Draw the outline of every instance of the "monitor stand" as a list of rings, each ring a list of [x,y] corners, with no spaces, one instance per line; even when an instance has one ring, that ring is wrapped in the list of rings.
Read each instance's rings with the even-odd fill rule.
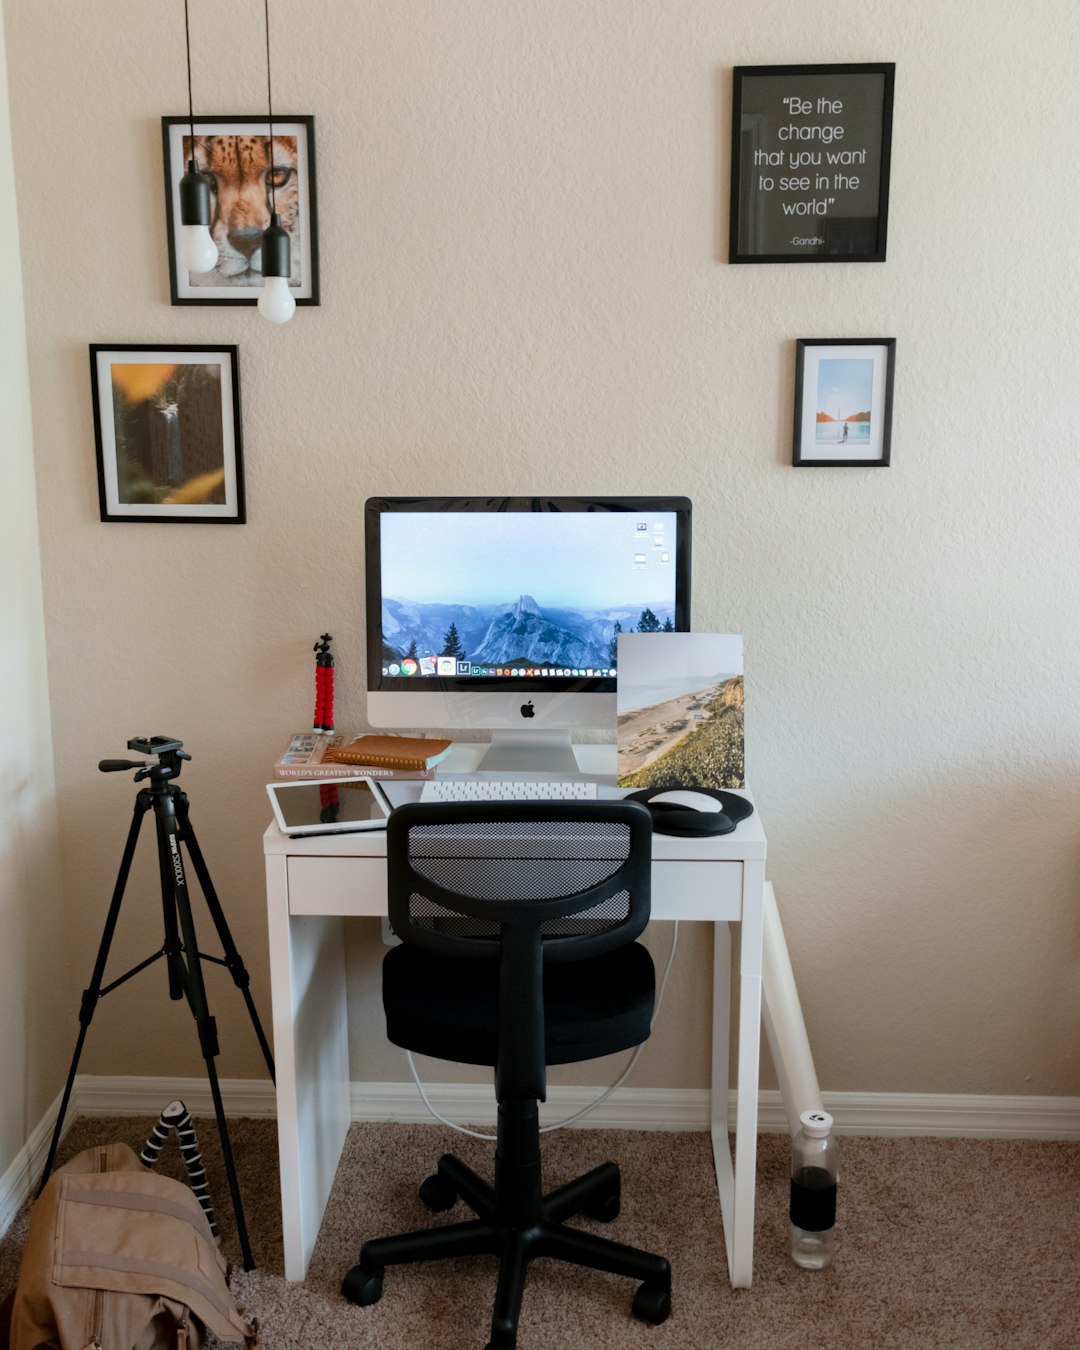
[[[568,731],[527,731],[515,729],[493,732],[491,743],[481,759],[477,770],[480,774],[495,773],[528,777],[542,774],[570,778],[580,776],[581,772]]]

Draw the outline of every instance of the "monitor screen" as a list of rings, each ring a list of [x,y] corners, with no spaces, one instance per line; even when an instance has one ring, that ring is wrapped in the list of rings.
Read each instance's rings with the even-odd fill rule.
[[[366,567],[369,721],[377,726],[464,726],[479,730],[511,726],[614,727],[617,633],[689,629],[690,502],[678,497],[591,498],[374,498],[366,504]]]

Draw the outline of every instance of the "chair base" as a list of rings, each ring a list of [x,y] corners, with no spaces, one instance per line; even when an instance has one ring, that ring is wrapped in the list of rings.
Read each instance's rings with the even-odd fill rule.
[[[488,1350],[510,1350],[515,1344],[528,1263],[538,1257],[549,1257],[643,1281],[633,1298],[632,1311],[637,1318],[656,1324],[665,1321],[671,1306],[671,1271],[667,1259],[566,1225],[563,1220],[578,1214],[606,1222],[617,1217],[620,1205],[620,1176],[618,1166],[608,1162],[541,1198],[537,1214],[500,1221],[495,1189],[452,1154],[440,1158],[437,1172],[420,1186],[420,1197],[432,1210],[448,1210],[460,1196],[479,1217],[470,1221],[369,1241],[362,1246],[359,1264],[348,1272],[341,1287],[345,1297],[365,1307],[381,1298],[384,1266],[486,1253],[498,1257],[500,1263]]]

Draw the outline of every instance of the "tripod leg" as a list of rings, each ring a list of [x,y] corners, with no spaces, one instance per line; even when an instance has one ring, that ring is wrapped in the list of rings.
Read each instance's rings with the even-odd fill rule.
[[[173,899],[173,881],[171,860],[159,845],[158,857],[163,916],[164,939],[163,950],[167,960],[169,1000],[178,1001],[185,997],[180,972],[180,963],[177,958],[183,947],[178,925],[176,904]]]
[[[143,817],[150,805],[150,794],[145,789],[137,794],[133,815],[90,983],[82,996],[79,1015],[80,1029],[55,1125],[48,1155],[37,1194],[40,1195],[51,1173],[60,1139],[86,1035],[99,999],[106,964]]]
[[[237,1224],[238,1233],[245,1270],[253,1270],[255,1265],[250,1246],[235,1167],[220,1090],[213,1059],[207,1058],[206,1063],[229,1187]]]
[[[224,952],[224,963],[244,999],[272,1082],[275,1082],[275,1066],[271,1051],[262,1027],[250,990],[250,976],[235,945],[189,818],[187,795],[177,789],[175,799],[180,836],[187,849]]]
[[[155,795],[155,810],[160,854],[167,860],[167,870],[187,960],[178,952],[170,955],[169,959],[182,985],[197,1026],[201,1048],[207,1071],[245,1270],[254,1269],[255,1264],[252,1256],[226,1120],[214,1060],[219,1052],[215,1020],[209,1013],[188,889],[179,847],[179,828],[174,800],[170,793]]]

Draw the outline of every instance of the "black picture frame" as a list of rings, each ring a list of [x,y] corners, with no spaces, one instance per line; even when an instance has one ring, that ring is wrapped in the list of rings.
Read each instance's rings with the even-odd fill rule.
[[[896,338],[850,338],[846,339],[798,339],[796,343],[796,367],[792,464],[797,467],[889,467],[891,460],[891,432],[896,344]]]
[[[895,63],[735,66],[733,83],[729,258],[730,263],[802,263],[884,262],[886,257]]]
[[[238,347],[234,345],[162,344],[89,344],[100,517],[103,522],[243,524],[246,520],[243,468]]]
[[[270,225],[270,189],[265,176],[265,147],[271,127],[266,117],[239,115],[213,116],[165,116],[161,118],[171,304],[176,305],[256,305],[263,283],[258,269],[259,242],[254,233]],[[315,122],[312,115],[274,115],[273,124],[274,144],[291,161],[280,168],[290,175],[285,183],[275,183],[276,205],[291,239],[292,271],[289,287],[298,306],[318,306],[320,301]],[[180,260],[180,224],[179,183],[186,169],[185,143],[190,141],[192,119],[197,145],[196,163],[203,172],[220,163],[220,173],[211,172],[211,232],[222,253],[213,273],[191,274]],[[239,247],[228,239],[230,218],[221,214],[220,201],[237,202],[236,192],[220,193],[219,186],[233,186],[246,184],[249,192],[233,208],[234,236],[249,231]],[[206,139],[215,138],[213,164],[207,160]],[[263,193],[251,190],[260,167]],[[230,147],[245,153],[229,154]]]

